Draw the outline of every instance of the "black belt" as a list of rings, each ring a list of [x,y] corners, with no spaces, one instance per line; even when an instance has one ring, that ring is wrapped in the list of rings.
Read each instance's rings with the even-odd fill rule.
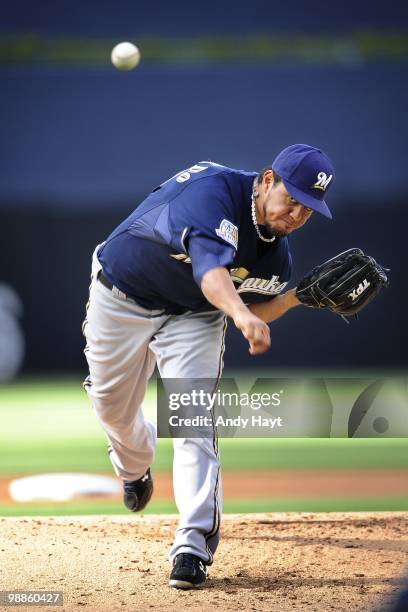
[[[114,287],[117,289],[109,280],[104,274],[102,270],[100,270],[97,274],[97,280],[103,284],[108,290],[112,291]],[[130,299],[131,300],[136,304],[140,306],[134,298],[128,295],[121,291],[122,296],[126,299]],[[150,317],[152,318],[160,316],[161,316],[166,313],[163,309],[162,311],[156,312],[156,314],[151,314]],[[143,307],[141,306],[141,308],[145,308]]]
[[[104,274],[102,270],[100,270],[97,275],[97,280],[98,280],[107,288],[112,291],[112,290],[114,286]],[[126,294],[125,294],[122,292],[125,297],[127,297]]]

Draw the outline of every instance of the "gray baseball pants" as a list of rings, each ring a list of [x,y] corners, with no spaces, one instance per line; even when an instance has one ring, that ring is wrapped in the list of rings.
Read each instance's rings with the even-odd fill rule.
[[[115,288],[111,291],[96,279],[101,266],[96,256],[96,249],[93,256],[90,295],[83,330],[87,342],[85,352],[90,374],[84,384],[98,419],[108,439],[111,463],[118,477],[125,480],[138,480],[153,462],[156,443],[156,426],[143,416],[142,404],[148,381],[156,365],[162,378],[218,378],[222,372],[226,318],[220,311],[194,313],[190,311],[182,315],[165,315],[162,311],[146,310]],[[169,557],[171,563],[177,554],[184,552],[195,554],[210,565],[219,540],[220,517],[222,509],[222,491],[216,430],[212,438],[174,438],[173,481],[174,495],[180,518]]]

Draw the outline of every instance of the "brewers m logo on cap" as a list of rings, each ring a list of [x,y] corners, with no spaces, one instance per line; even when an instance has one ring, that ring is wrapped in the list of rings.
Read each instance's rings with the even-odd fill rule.
[[[319,172],[317,176],[318,181],[317,179],[316,183],[311,187],[325,191],[329,184],[332,179],[333,175],[331,173],[328,177],[325,172]]]

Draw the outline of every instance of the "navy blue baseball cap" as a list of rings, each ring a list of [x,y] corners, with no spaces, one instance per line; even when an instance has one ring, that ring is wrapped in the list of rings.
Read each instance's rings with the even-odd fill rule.
[[[281,151],[272,164],[272,169],[280,176],[285,187],[290,195],[304,206],[318,212],[331,219],[332,215],[324,199],[326,193],[333,181],[335,175],[332,163],[326,154],[319,149],[305,144],[294,144]]]

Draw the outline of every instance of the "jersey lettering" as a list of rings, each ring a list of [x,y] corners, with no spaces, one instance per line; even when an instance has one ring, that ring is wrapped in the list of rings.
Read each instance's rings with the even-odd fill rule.
[[[170,258],[171,257],[181,262],[191,264],[191,258],[188,256],[184,254],[170,254]]]
[[[281,283],[278,276],[274,275],[271,279],[253,278],[249,278],[244,280],[237,291],[239,293],[250,292],[263,294],[268,295],[275,295],[280,293],[288,283],[286,282]]]
[[[177,176],[176,181],[180,183],[184,182],[191,178],[191,174],[201,172],[208,169],[208,167],[196,164],[188,169],[187,171],[183,171],[182,173]]]
[[[247,278],[249,274],[248,270],[242,267],[238,268],[235,268],[231,269],[230,274],[232,281],[237,283],[240,284]]]

